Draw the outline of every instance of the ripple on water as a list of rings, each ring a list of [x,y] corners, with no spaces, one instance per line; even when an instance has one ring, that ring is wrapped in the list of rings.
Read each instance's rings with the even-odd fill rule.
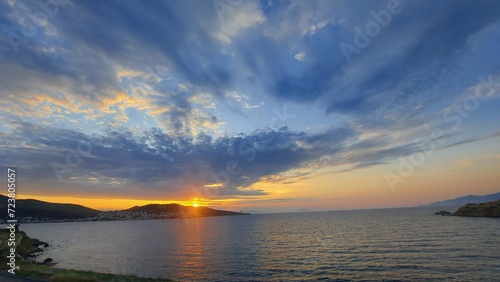
[[[51,245],[44,256],[55,258],[60,267],[153,277],[162,277],[185,281],[367,281],[373,280],[400,281],[494,281],[500,269],[500,221],[449,217],[434,217],[432,209],[404,209],[261,215],[156,221],[155,220],[81,223],[34,224],[21,226],[27,233]]]

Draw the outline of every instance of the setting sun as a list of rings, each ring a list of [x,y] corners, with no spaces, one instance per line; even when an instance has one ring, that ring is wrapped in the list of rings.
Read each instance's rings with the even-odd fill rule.
[[[198,207],[199,205],[200,204],[197,203],[193,204],[193,207]]]

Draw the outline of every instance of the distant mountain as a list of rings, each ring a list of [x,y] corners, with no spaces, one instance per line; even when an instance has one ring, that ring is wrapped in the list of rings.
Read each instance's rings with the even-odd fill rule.
[[[15,214],[17,218],[26,217],[44,218],[53,220],[66,219],[78,219],[96,216],[100,211],[88,208],[80,205],[51,203],[32,199],[16,199],[15,206]],[[7,201],[8,197],[0,194],[0,213],[2,217],[7,216]]]
[[[163,214],[161,213],[180,214],[197,217],[214,216],[236,215],[240,215],[243,213],[236,212],[217,210],[206,207],[200,207],[184,206],[177,204],[150,204],[143,206],[135,206],[129,209],[123,210],[125,212],[143,212],[149,214]]]
[[[470,203],[480,203],[491,202],[495,201],[500,200],[500,192],[496,193],[482,196],[474,195],[470,195],[452,199],[442,201],[434,202],[426,206],[445,206],[464,205]]]

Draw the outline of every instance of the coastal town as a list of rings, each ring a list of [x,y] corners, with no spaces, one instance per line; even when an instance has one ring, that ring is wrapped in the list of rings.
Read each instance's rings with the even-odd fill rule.
[[[130,220],[164,219],[183,218],[189,218],[194,216],[186,213],[168,212],[166,213],[152,214],[144,212],[133,212],[121,211],[105,211],[101,212],[95,216],[83,218],[74,219],[70,218],[60,219],[52,219],[41,217],[36,217],[30,216],[17,218],[19,223],[38,223],[61,222],[84,222],[107,221]]]
[[[246,213],[212,209],[208,207],[183,206],[178,204],[151,204],[143,206],[137,206],[124,210],[101,211],[77,205],[52,203],[29,199],[26,200],[20,199],[16,203],[19,208],[15,216],[17,223],[38,223],[61,222],[85,222],[108,221],[135,220],[164,219],[194,218],[199,217],[238,215],[246,215]],[[0,223],[7,223],[10,218],[1,218]],[[8,214],[2,205],[0,210],[4,214]],[[0,199],[6,197],[0,194]]]

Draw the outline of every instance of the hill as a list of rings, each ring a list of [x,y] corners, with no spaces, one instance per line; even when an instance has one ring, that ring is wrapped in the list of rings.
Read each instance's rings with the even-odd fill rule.
[[[470,195],[448,200],[440,201],[429,204],[426,206],[457,206],[464,205],[468,203],[479,203],[490,202],[500,200],[500,192],[497,193],[485,195],[479,196],[481,195]]]
[[[500,217],[500,200],[486,203],[474,204],[471,203],[459,208],[453,215],[456,216],[479,217]]]
[[[16,199],[16,205],[15,210],[16,214],[16,218],[24,222],[55,221],[67,221],[80,220],[84,219],[88,221],[101,220],[147,219],[156,218],[173,218],[198,217],[236,215],[242,215],[242,213],[227,211],[217,210],[206,207],[200,207],[184,206],[177,204],[151,204],[143,206],[136,206],[128,209],[117,211],[109,211],[105,212],[88,208],[84,206],[73,204],[63,204],[46,202],[32,199]],[[8,198],[4,195],[0,195],[0,212],[3,216],[0,219],[7,215],[7,202]]]
[[[206,207],[198,207],[184,206],[177,204],[150,204],[143,206],[136,206],[129,209],[123,210],[123,212],[144,213],[152,215],[165,214],[172,214],[185,215],[195,217],[216,216],[237,215],[241,215],[242,213],[227,211],[217,210]]]
[[[16,205],[15,210],[17,218],[29,217],[36,218],[43,218],[51,220],[72,219],[78,219],[96,216],[100,211],[88,208],[80,205],[52,203],[31,199],[16,199]],[[0,212],[2,216],[7,215],[7,201],[8,197],[0,194]]]

